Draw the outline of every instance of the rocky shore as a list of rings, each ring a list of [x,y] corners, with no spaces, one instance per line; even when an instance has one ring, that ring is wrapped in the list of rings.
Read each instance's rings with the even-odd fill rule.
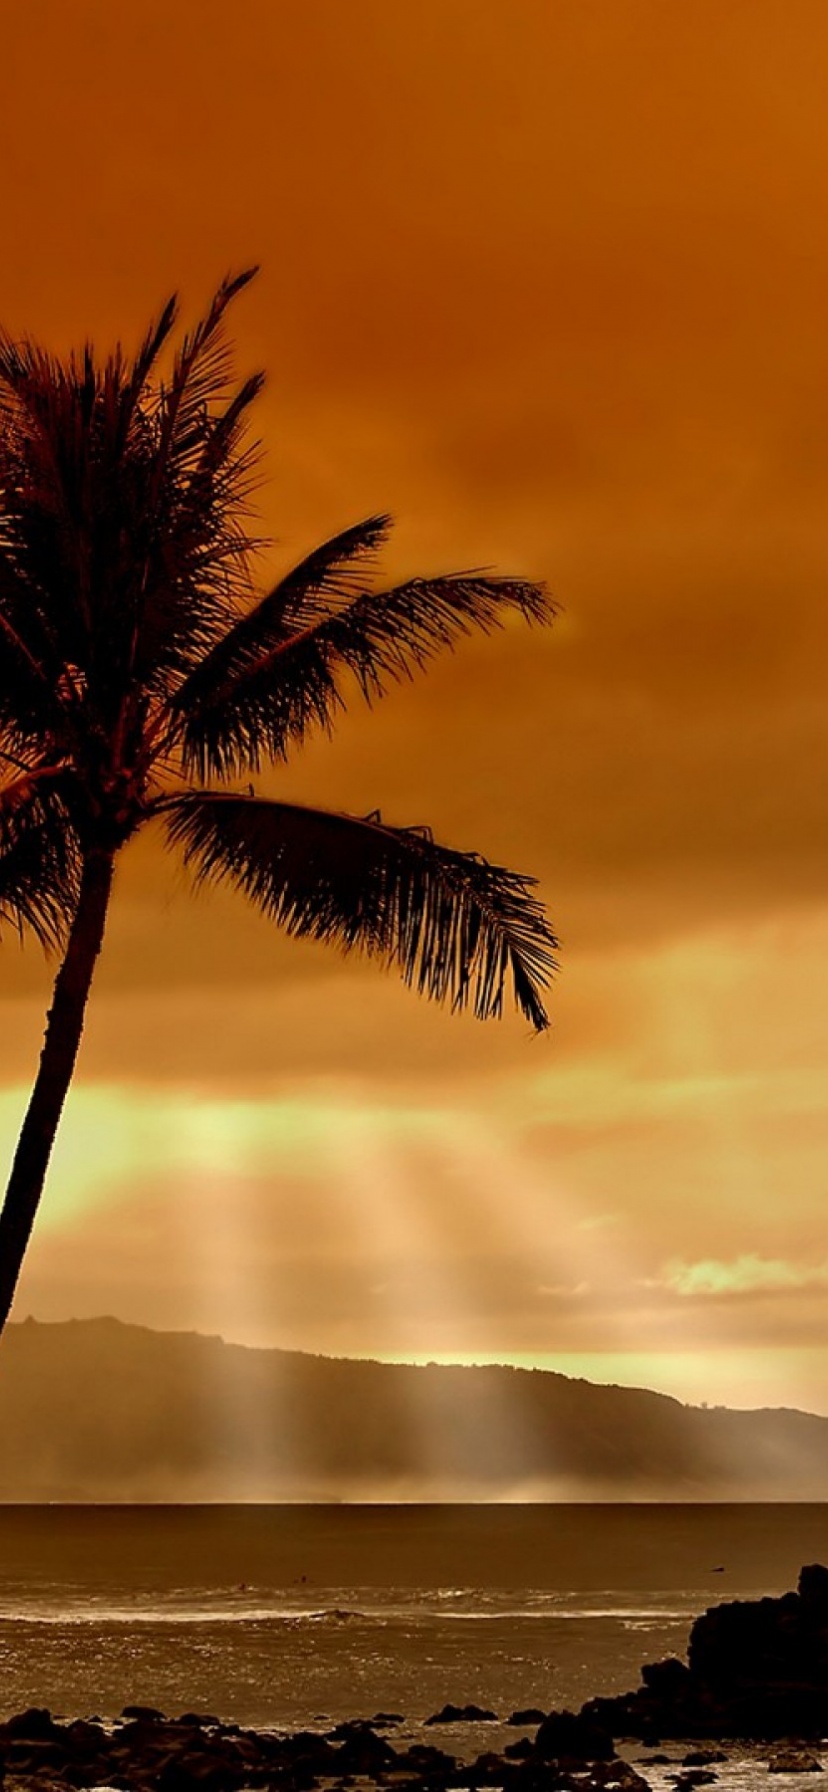
[[[797,1589],[778,1598],[723,1603],[709,1608],[692,1626],[686,1664],[677,1658],[643,1666],[641,1688],[617,1698],[596,1698],[583,1706],[583,1718],[614,1735],[648,1740],[663,1738],[708,1737],[771,1740],[789,1737],[815,1740],[828,1735],[828,1567],[818,1564],[802,1568]]]
[[[728,1740],[776,1745],[765,1765],[773,1772],[794,1774],[822,1770],[812,1745],[828,1735],[828,1567],[803,1567],[796,1592],[757,1601],[736,1601],[711,1607],[693,1624],[686,1663],[675,1658],[643,1666],[641,1687],[618,1698],[592,1698],[577,1713],[518,1709],[505,1718],[476,1706],[445,1706],[423,1721],[441,1732],[463,1725],[465,1735],[497,1725],[501,1746],[482,1750],[471,1762],[430,1741],[405,1739],[399,1732],[404,1720],[392,1712],[343,1723],[324,1733],[248,1729],[203,1712],[187,1712],[174,1719],[148,1707],[128,1706],[113,1724],[97,1719],[58,1720],[43,1708],[31,1708],[0,1723],[0,1786],[3,1792],[49,1792],[110,1787],[126,1792],[241,1792],[245,1788],[290,1792],[349,1788],[362,1781],[395,1792],[452,1792],[456,1788],[499,1788],[509,1792],[649,1792],[650,1783],[639,1768],[659,1768],[659,1783],[683,1792],[714,1783],[725,1755],[713,1747],[671,1757],[654,1753],[633,1763],[617,1754],[616,1741],[634,1738],[654,1749],[667,1739]],[[513,1726],[515,1741],[501,1740],[506,1726]]]
[[[0,1725],[3,1792],[62,1792],[69,1788],[117,1787],[124,1792],[242,1792],[242,1788],[263,1788],[278,1792],[309,1792],[317,1786],[340,1790],[365,1781],[391,1792],[445,1792],[455,1788],[504,1788],[504,1792],[552,1792],[553,1786],[577,1792],[648,1792],[648,1781],[616,1755],[612,1742],[573,1714],[558,1714],[544,1720],[534,1742],[528,1737],[465,1763],[439,1745],[417,1743],[394,1747],[387,1734],[402,1720],[385,1714],[338,1725],[326,1734],[304,1731],[291,1734],[252,1730],[221,1722],[211,1714],[187,1713],[173,1720],[147,1708],[129,1707],[113,1726],[94,1721],[57,1722],[46,1709],[30,1709]],[[471,1708],[458,1708],[457,1719],[435,1713],[434,1722],[491,1723],[491,1716],[470,1717]]]

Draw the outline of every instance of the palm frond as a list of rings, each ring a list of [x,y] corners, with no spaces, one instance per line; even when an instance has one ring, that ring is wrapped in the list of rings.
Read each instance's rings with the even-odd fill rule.
[[[515,611],[528,621],[549,621],[556,611],[542,587],[521,579],[488,576],[478,572],[414,579],[385,590],[367,589],[361,559],[380,545],[389,519],[373,517],[308,558],[227,634],[181,686],[172,707],[181,718],[185,760],[200,776],[232,777],[258,768],[266,758],[284,756],[291,741],[302,740],[313,723],[329,729],[343,700],[343,678],[350,674],[368,702],[382,695],[392,682],[411,676],[437,653],[474,629],[490,632],[501,626],[508,611]]]
[[[25,751],[30,742],[41,743],[45,736],[59,733],[65,718],[61,702],[59,658],[43,631],[38,617],[26,603],[26,590],[18,587],[13,571],[4,560],[0,545],[0,730],[9,736],[8,746]]]
[[[32,777],[23,772],[0,785],[0,930],[8,924],[20,934],[30,929],[47,949],[55,949],[64,942],[77,902],[81,864],[80,847],[65,800],[64,775],[59,768],[53,776]]]
[[[130,400],[134,403],[143,391],[160,352],[170,335],[175,324],[178,312],[177,295],[171,295],[158,317],[150,326],[134,358],[130,372],[127,390]]]
[[[185,337],[176,356],[169,385],[161,392],[160,410],[161,462],[172,453],[179,462],[194,448],[197,456],[201,446],[201,428],[204,412],[225,394],[232,374],[232,357],[221,327],[230,302],[254,279],[257,269],[253,267],[236,276],[229,276],[221,282],[203,318]]]
[[[254,670],[269,654],[358,596],[364,590],[368,571],[392,524],[388,515],[374,515],[342,531],[314,548],[244,615],[239,618],[190,677],[179,698],[181,708],[224,689],[241,672]]]
[[[153,385],[149,376],[175,322],[176,302],[170,299],[128,366],[119,348],[99,363],[90,347],[61,361],[28,341],[0,340],[0,630],[21,684],[20,727],[64,725],[67,690],[92,731],[119,729],[138,686],[151,697],[164,696],[210,648],[252,592],[247,562],[252,542],[243,522],[253,452],[241,439],[246,413],[261,385],[257,375],[234,392],[224,385],[229,363],[220,328],[228,305],[252,276],[248,273],[222,283],[205,317],[181,346],[168,385]]]
[[[533,880],[488,863],[476,854],[456,852],[436,844],[427,829],[390,827],[377,816],[358,818],[290,804],[210,792],[188,792],[169,801],[167,825],[171,841],[180,844],[199,881],[231,883],[290,934],[332,942],[347,950],[357,947],[399,967],[406,981],[424,994],[460,1009],[469,1005],[481,1020],[501,1015],[509,978],[517,1005],[538,1031],[549,1025],[541,994],[555,967],[555,939],[533,890]]]
[[[136,624],[132,665],[137,679],[149,688],[166,695],[172,683],[180,683],[226,633],[231,617],[251,595],[250,558],[256,543],[244,520],[259,447],[244,441],[247,412],[262,389],[263,375],[250,376],[219,410],[200,414],[198,446],[193,436],[184,472],[172,462],[146,508],[153,525],[152,541],[148,546],[142,597]]]
[[[262,388],[263,376],[257,373],[232,390],[232,356],[222,328],[228,306],[256,275],[255,267],[222,281],[204,317],[185,338],[176,356],[169,383],[159,388],[153,412],[152,468],[143,505],[149,536],[141,584],[142,599],[133,642],[133,671],[141,681],[148,679],[155,694],[167,690],[172,674],[180,681],[226,631],[240,600],[250,598],[248,563],[253,541],[244,523],[258,445],[241,442],[247,412]]]

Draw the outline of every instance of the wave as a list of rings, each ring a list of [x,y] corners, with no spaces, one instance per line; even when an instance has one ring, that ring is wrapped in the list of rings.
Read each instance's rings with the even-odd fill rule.
[[[610,1601],[566,1603],[557,1597],[477,1598],[472,1605],[468,1593],[439,1591],[433,1596],[374,1598],[354,1603],[333,1597],[328,1604],[300,1605],[281,1598],[250,1600],[219,1592],[200,1596],[135,1597],[126,1601],[103,1597],[92,1598],[80,1592],[74,1597],[61,1588],[61,1597],[23,1595],[0,1601],[0,1625],[97,1627],[135,1625],[193,1626],[268,1626],[288,1629],[338,1627],[361,1624],[373,1627],[403,1626],[412,1630],[431,1625],[476,1625],[604,1623],[609,1621],[645,1630],[656,1624],[686,1621],[699,1605],[686,1598],[633,1605]]]

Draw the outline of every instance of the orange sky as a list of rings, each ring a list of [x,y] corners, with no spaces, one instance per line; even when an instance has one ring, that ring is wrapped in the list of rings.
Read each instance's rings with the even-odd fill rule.
[[[275,937],[236,900],[184,898],[183,878],[149,843],[125,863],[78,1082],[16,1312],[51,1317],[102,1311],[246,1339],[353,1352],[510,1355],[735,1403],[782,1399],[826,1410],[827,773],[828,131],[824,99],[828,14],[821,0],[512,0],[186,0],[30,1],[4,19],[2,320],[62,347],[86,336],[129,343],[172,287],[195,313],[225,269],[261,261],[262,275],[234,312],[241,369],[265,365],[263,527],[274,539],[263,577],[345,523],[384,508],[398,516],[391,571],[436,571],[481,564],[546,578],[566,611],[553,631],[471,643],[369,715],[355,707],[333,745],[313,743],[279,787],[324,803],[432,825],[438,837],[536,874],[564,946],[551,1035],[533,1043],[516,1017],[486,1029],[421,1006],[391,978]],[[2,950],[0,1131],[9,1148],[38,1045],[48,981],[36,948]]]

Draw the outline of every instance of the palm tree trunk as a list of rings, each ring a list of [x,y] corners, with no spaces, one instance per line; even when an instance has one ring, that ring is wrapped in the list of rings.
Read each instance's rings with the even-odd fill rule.
[[[0,1333],[7,1320],[46,1177],[49,1160],[78,1053],[90,985],[103,936],[113,874],[113,855],[97,850],[85,857],[78,904],[70,931],[66,953],[56,979],[37,1076],[19,1138],[0,1218]]]

